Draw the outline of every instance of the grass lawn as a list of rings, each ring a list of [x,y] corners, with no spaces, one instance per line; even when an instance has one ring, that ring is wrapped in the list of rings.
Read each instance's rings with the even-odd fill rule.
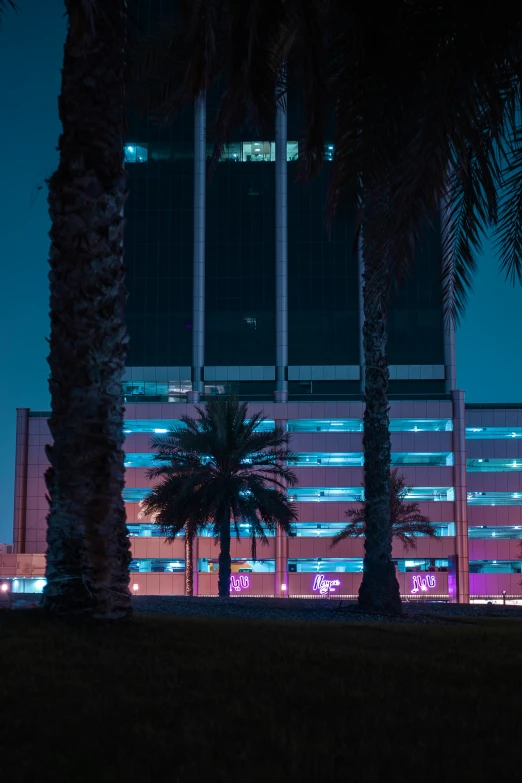
[[[457,780],[498,781],[519,779],[522,767],[522,621],[481,621],[447,626],[331,624],[138,616],[132,625],[115,628],[83,628],[46,621],[37,612],[0,612],[0,768],[2,781],[41,783],[185,781],[267,781],[330,783],[340,781],[450,781]]]

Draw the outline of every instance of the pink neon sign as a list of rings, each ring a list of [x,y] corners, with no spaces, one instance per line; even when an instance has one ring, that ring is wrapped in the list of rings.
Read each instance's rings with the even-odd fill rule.
[[[340,586],[341,582],[337,579],[330,580],[325,578],[323,574],[317,574],[314,579],[312,590],[317,591],[322,595],[327,594],[331,592],[335,592],[336,588]]]
[[[249,588],[249,579],[248,575],[242,574],[235,576],[233,573],[230,578],[230,585],[231,589],[239,593],[241,590]]]
[[[436,587],[436,580],[434,574],[428,574],[424,577],[420,575],[413,575],[413,587],[411,590],[411,594],[415,594],[419,592],[425,592],[429,589],[432,589]]]

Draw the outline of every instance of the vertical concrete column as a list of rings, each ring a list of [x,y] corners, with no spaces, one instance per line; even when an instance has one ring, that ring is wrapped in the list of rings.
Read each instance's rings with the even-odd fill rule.
[[[275,539],[275,584],[274,595],[277,597],[286,597],[288,594],[288,536],[278,527]],[[286,429],[287,421],[279,419],[275,421],[276,426],[280,426]],[[286,585],[286,590],[281,586]]]
[[[193,595],[196,596],[198,595],[199,576],[198,566],[199,552],[199,536],[196,535],[194,539],[193,548]]]
[[[362,228],[358,238],[358,297],[359,319],[359,346],[360,368],[360,384],[361,392],[364,393],[365,387],[365,369],[364,346],[363,332],[364,322],[364,298],[363,294],[364,278],[364,262],[363,243]]]
[[[204,91],[196,97],[194,109],[194,203],[193,226],[193,318],[192,347],[192,392],[188,397],[189,402],[198,402],[204,389],[203,378],[205,355],[205,238],[206,216],[206,95]]]
[[[17,408],[16,421],[15,479],[14,506],[13,541],[13,553],[20,554],[25,551],[25,543],[27,496],[28,454],[29,432],[29,408]]]
[[[468,544],[467,497],[466,466],[465,415],[465,400],[463,391],[453,391],[452,395],[453,403],[453,419],[454,425],[453,436],[454,470],[456,546],[456,556],[453,566],[453,572],[449,575],[455,587],[453,591],[452,599],[462,603],[469,603],[469,567]]]
[[[275,240],[276,266],[276,384],[275,399],[279,402],[286,402],[288,398],[288,238],[287,223],[288,193],[287,183],[288,175],[287,152],[287,109],[286,95],[279,99],[276,114],[275,153],[275,187],[276,191]]]

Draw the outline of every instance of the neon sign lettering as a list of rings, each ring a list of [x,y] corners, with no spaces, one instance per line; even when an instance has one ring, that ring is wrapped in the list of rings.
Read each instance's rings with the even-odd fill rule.
[[[249,588],[249,579],[248,575],[243,574],[236,576],[232,574],[230,578],[230,585],[231,589],[239,593],[241,590]]]
[[[424,577],[417,575],[413,575],[413,587],[411,590],[411,594],[415,594],[421,592],[425,592],[429,589],[432,589],[436,587],[436,580],[434,575],[429,574]]]
[[[317,591],[322,595],[328,594],[331,592],[335,592],[336,588],[340,586],[341,582],[337,579],[330,580],[326,579],[322,574],[317,574],[314,579],[312,590]]]

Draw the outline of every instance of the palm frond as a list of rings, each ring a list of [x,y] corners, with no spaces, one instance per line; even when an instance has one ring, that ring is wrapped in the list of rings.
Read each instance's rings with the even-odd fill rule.
[[[502,189],[500,201],[500,217],[495,233],[496,242],[495,246],[499,256],[501,270],[512,283],[522,283],[522,127],[516,127],[512,135],[506,157],[507,163],[502,184]]]
[[[435,537],[437,533],[429,518],[421,514],[418,503],[414,502],[406,503],[406,497],[411,490],[406,484],[405,478],[399,474],[398,468],[394,468],[390,474],[390,522],[393,536],[399,539],[407,549],[416,549],[416,536],[420,535],[424,536]],[[351,537],[358,537],[365,534],[366,526],[366,515],[364,501],[359,507],[347,511],[346,515],[350,521],[348,525],[333,538],[331,547],[335,546],[341,541]]]

